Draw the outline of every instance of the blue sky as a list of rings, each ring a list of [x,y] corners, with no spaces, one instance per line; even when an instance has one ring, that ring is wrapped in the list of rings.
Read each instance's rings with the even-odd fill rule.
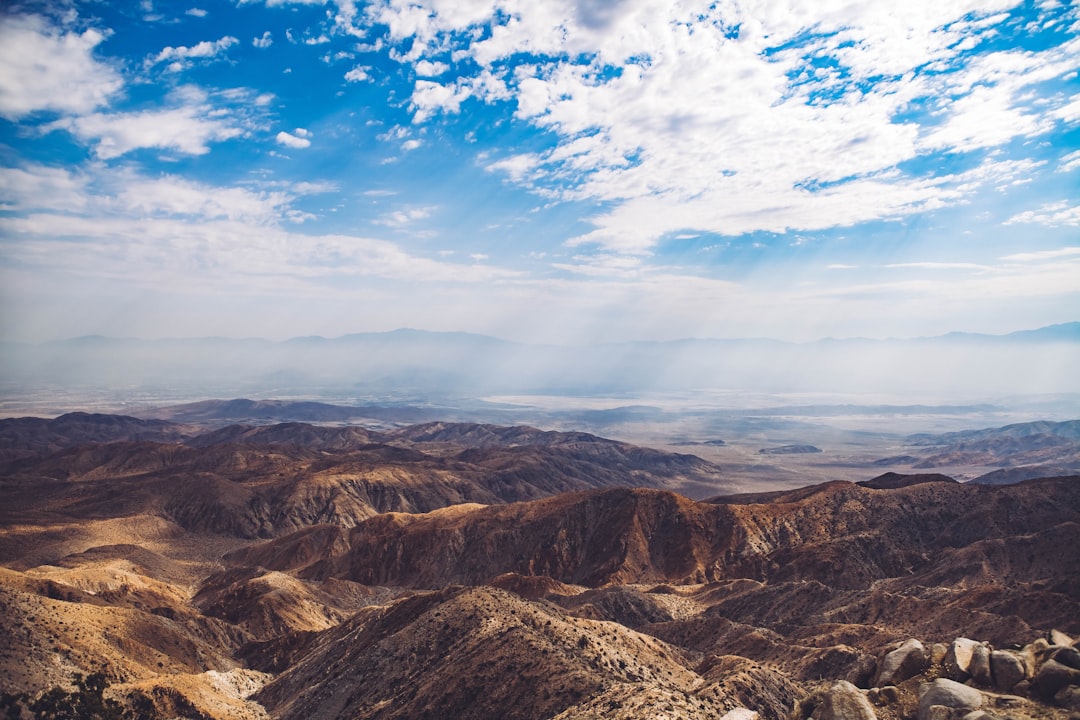
[[[4,3],[0,24],[0,338],[37,341],[91,334],[149,337],[338,335],[403,327],[478,332],[516,340],[560,343],[749,336],[803,341],[828,336],[906,337],[965,331],[999,333],[1080,319],[1080,5],[1049,0],[773,1],[726,2],[457,0],[101,2]]]

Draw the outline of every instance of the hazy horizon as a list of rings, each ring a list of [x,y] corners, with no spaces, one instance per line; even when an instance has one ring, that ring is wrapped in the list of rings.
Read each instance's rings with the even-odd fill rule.
[[[977,333],[964,330],[951,330],[939,335],[906,337],[888,336],[850,336],[844,337],[824,336],[798,341],[777,337],[755,336],[725,337],[678,337],[667,340],[627,339],[622,341],[602,343],[584,341],[576,343],[530,343],[499,336],[462,330],[433,330],[417,327],[401,327],[379,331],[353,331],[334,336],[312,335],[280,336],[224,335],[166,336],[111,336],[95,334],[49,338],[35,342],[20,340],[4,340],[0,342],[35,345],[95,340],[155,342],[172,342],[224,340],[241,342],[248,341],[278,343],[309,340],[337,341],[368,336],[385,336],[411,334],[440,336],[470,336],[507,343],[549,345],[560,347],[576,347],[600,344],[661,344],[695,342],[772,342],[784,344],[803,345],[825,342],[849,342],[858,341],[881,342],[899,342],[956,338],[967,336],[989,339],[1004,339],[1011,335],[1019,335],[1043,331],[1064,330],[1080,337],[1080,321],[1071,321],[1035,328],[1018,328],[1000,333]]]

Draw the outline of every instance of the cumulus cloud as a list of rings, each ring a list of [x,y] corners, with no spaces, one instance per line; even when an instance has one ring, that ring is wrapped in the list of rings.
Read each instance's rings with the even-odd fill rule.
[[[264,49],[270,47],[273,43],[272,34],[269,30],[264,32],[262,36],[254,38],[252,42],[253,46],[260,49]]]
[[[435,77],[445,73],[449,70],[449,65],[442,62],[434,62],[423,60],[415,64],[415,70],[418,76],[425,77]]]
[[[201,18],[207,17],[208,13],[205,9],[194,7],[185,11],[185,14],[191,16]]]
[[[347,82],[361,82],[369,79],[369,73],[370,68],[361,66],[358,66],[345,73],[344,77]]]
[[[471,90],[466,87],[451,85],[445,85],[431,81],[417,80],[411,99],[411,106],[414,110],[414,123],[421,123],[438,112],[452,114],[459,112],[461,103],[470,96]]]
[[[310,135],[308,131],[302,128],[296,128],[293,133],[282,131],[277,134],[275,139],[277,143],[286,147],[297,149],[309,148],[311,144]]]
[[[94,58],[94,49],[107,37],[107,32],[91,28],[80,33],[55,27],[43,18],[35,15],[6,15],[0,23],[0,117],[16,121],[38,111],[48,111],[64,113],[88,113],[105,104],[122,90],[123,82],[116,69]]]

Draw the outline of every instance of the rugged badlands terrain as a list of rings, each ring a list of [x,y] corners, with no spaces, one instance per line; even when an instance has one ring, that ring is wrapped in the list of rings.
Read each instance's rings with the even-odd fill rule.
[[[0,691],[35,695],[83,673],[103,672],[121,703],[143,692],[166,718],[712,718],[778,720],[971,720],[1080,717],[1080,477],[1044,478],[1011,485],[959,484],[944,476],[887,474],[858,484],[837,482],[777,493],[740,494],[717,467],[691,455],[670,454],[583,434],[486,425],[431,423],[385,431],[293,423],[205,428],[173,422],[76,413],[51,420],[25,418],[0,422]]]

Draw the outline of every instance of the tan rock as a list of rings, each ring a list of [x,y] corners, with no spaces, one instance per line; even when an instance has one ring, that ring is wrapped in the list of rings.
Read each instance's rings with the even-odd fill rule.
[[[1048,634],[1048,639],[1051,645],[1071,646],[1075,640],[1068,635],[1056,629],[1052,629]]]
[[[965,638],[956,638],[949,646],[942,662],[946,677],[959,682],[963,682],[971,676],[970,667],[974,650],[980,644],[975,641]]]
[[[866,695],[852,684],[846,681],[838,681],[825,693],[824,697],[811,716],[812,720],[876,720],[876,715]]]

